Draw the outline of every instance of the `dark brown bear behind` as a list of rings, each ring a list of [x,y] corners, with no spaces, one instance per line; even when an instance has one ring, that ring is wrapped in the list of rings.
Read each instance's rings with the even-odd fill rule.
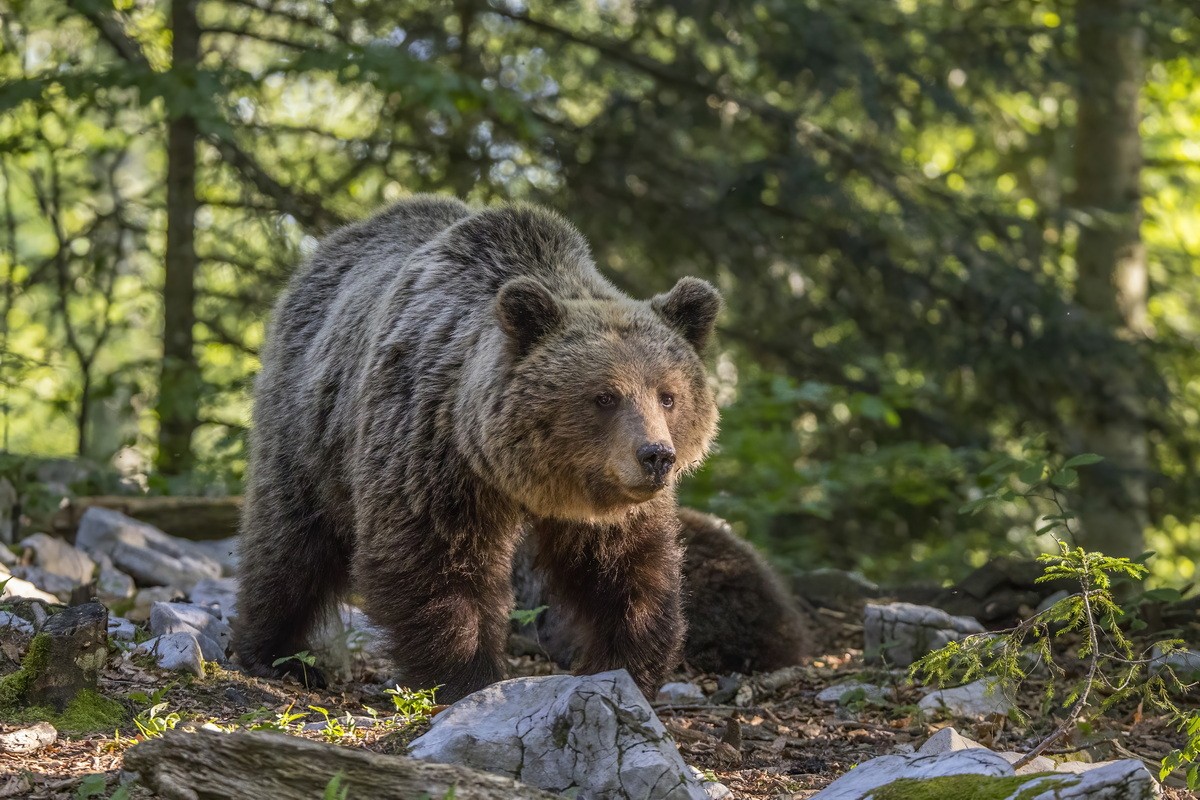
[[[687,635],[684,645],[684,660],[692,667],[706,672],[721,673],[767,671],[795,665],[811,654],[812,637],[808,622],[776,573],[754,547],[737,535],[723,519],[682,507],[677,511],[681,527],[680,540],[684,549],[683,604]],[[529,609],[548,606],[533,625],[522,626],[519,632],[560,666],[570,666],[577,654],[577,625],[558,606],[558,602],[534,567],[536,543],[528,538],[518,550],[514,563],[513,582],[518,608]]]

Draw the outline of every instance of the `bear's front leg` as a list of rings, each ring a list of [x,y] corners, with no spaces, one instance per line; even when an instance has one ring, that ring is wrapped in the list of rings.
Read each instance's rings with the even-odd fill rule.
[[[664,502],[635,510],[621,523],[603,525],[544,520],[533,525],[538,541],[537,568],[546,575],[553,599],[563,604],[581,635],[581,653],[574,668],[580,673],[589,674],[625,667],[649,699],[680,660],[685,627],[681,606],[681,577],[682,549],[678,541],[679,525],[673,506]]]
[[[412,519],[390,525],[388,537],[355,551],[354,584],[362,594],[367,615],[387,632],[390,652],[403,680],[413,688],[441,687],[436,694],[439,702],[453,702],[506,676],[505,649],[509,611],[512,605],[511,564],[515,534],[480,531],[476,526],[448,532],[444,520]]]

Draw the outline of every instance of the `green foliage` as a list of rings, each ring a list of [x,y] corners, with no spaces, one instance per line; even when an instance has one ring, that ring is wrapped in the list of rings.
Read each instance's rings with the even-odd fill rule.
[[[277,713],[265,708],[261,707],[240,716],[237,721],[251,731],[262,730],[267,730],[288,733],[294,732],[302,727],[302,721],[308,714],[304,712],[292,712],[293,704],[289,704],[284,711]]]
[[[300,664],[302,671],[303,682],[306,688],[309,688],[307,672],[307,668],[314,666],[316,660],[315,656],[308,651],[304,650],[292,655],[275,659],[271,665],[276,667],[285,664],[290,661],[295,661]]]
[[[174,711],[167,711],[168,703],[158,703],[141,712],[135,717],[134,722],[137,728],[146,739],[159,737],[168,730],[173,730],[181,720],[179,713]]]
[[[105,795],[107,788],[107,775],[100,773],[85,775],[76,790],[74,797],[78,800],[87,800],[94,797]],[[111,795],[107,795],[107,800],[128,800],[130,791],[124,786],[118,786]]]
[[[344,781],[344,775],[341,771],[332,776],[326,785],[323,792],[323,800],[346,800],[349,796],[349,787],[343,785]]]
[[[1101,715],[1125,700],[1136,699],[1175,718],[1192,738],[1188,746],[1163,761],[1164,775],[1197,755],[1196,731],[1189,727],[1196,714],[1187,714],[1177,701],[1188,689],[1167,663],[1154,664],[1150,646],[1138,654],[1122,627],[1129,624],[1128,613],[1119,603],[1113,590],[1120,579],[1141,580],[1148,572],[1146,565],[1121,557],[1112,557],[1069,545],[1059,537],[1073,538],[1073,514],[1063,506],[1060,490],[1076,483],[1076,468],[1098,463],[1100,458],[1088,453],[1056,465],[1038,460],[1005,458],[993,465],[994,488],[962,510],[973,514],[993,503],[1019,500],[1049,502],[1055,513],[1045,514],[1037,535],[1051,535],[1059,551],[1038,558],[1045,566],[1039,581],[1069,581],[1080,589],[1006,631],[971,635],[924,656],[910,667],[910,677],[926,682],[936,681],[939,686],[987,677],[1009,693],[1028,678],[1033,667],[1044,667],[1048,672],[1043,698],[1043,713],[1056,708],[1067,711],[1065,721],[1025,757],[1030,759],[1077,726],[1087,724],[1088,715]],[[1087,666],[1084,674],[1074,679],[1059,663],[1067,650],[1054,647],[1058,641],[1078,641],[1071,650]],[[1180,640],[1164,639],[1153,644],[1163,656],[1184,646]],[[1024,713],[1017,710],[1018,718],[1026,721]]]
[[[534,624],[542,613],[546,611],[549,607],[544,605],[531,609],[513,609],[510,613],[509,618],[521,626],[525,626]]]
[[[354,737],[357,733],[357,724],[352,715],[348,712],[341,718],[331,716],[328,710],[322,707],[310,705],[307,707],[321,714],[325,723],[322,734],[329,743],[336,743],[348,738]]]
[[[430,717],[436,705],[435,694],[439,686],[431,689],[409,689],[398,685],[384,691],[391,697],[396,714],[406,723],[421,721]]]

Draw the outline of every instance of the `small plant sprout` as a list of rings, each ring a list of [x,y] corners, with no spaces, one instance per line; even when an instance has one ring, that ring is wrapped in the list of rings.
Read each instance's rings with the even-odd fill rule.
[[[353,737],[357,731],[357,724],[352,716],[347,711],[343,718],[331,716],[328,710],[322,707],[310,705],[310,709],[322,715],[325,723],[322,733],[326,740],[331,743],[337,743],[348,737]]]
[[[293,704],[289,704],[282,712],[273,712],[265,707],[261,707],[240,716],[237,721],[249,730],[266,730],[291,733],[300,726],[300,721],[307,717],[307,712],[292,712]]]
[[[438,688],[414,690],[398,686],[394,688],[385,690],[392,700],[397,716],[401,717],[406,724],[423,720],[429,717],[436,705],[435,694]]]
[[[540,615],[548,609],[548,606],[544,605],[531,609],[514,609],[509,613],[510,620],[514,621],[522,627],[534,624]]]
[[[134,722],[137,728],[146,739],[156,738],[162,735],[165,731],[174,729],[179,723],[181,718],[178,712],[163,713],[168,707],[168,703],[159,703],[136,715]]]
[[[1057,552],[1038,557],[1045,566],[1039,582],[1069,581],[1080,589],[1005,631],[971,635],[924,656],[909,668],[912,679],[939,684],[987,678],[1009,692],[1025,681],[1032,668],[1043,665],[1049,674],[1042,700],[1045,712],[1057,706],[1067,711],[1060,724],[1013,765],[1023,767],[1069,733],[1126,700],[1134,699],[1171,717],[1188,738],[1186,746],[1170,754],[1162,763],[1162,777],[1187,763],[1193,764],[1186,777],[1193,789],[1200,783],[1195,763],[1200,753],[1200,715],[1185,712],[1175,700],[1194,686],[1183,682],[1163,656],[1183,647],[1181,640],[1160,640],[1137,652],[1120,624],[1137,627],[1117,601],[1113,585],[1124,580],[1141,581],[1148,569],[1138,560],[1107,556],[1075,545],[1074,516],[1064,505],[1061,491],[1077,482],[1076,468],[1096,463],[1101,458],[1087,454],[1070,459],[1056,467],[1044,461],[1005,457],[984,473],[997,481],[991,492],[964,507],[963,513],[973,513],[991,503],[1016,501],[1046,504],[1053,512],[1043,517],[1037,535],[1051,535]],[[1083,663],[1083,675],[1074,679],[1055,660],[1055,643],[1075,633],[1074,655]]]
[[[307,668],[315,666],[316,657],[306,650],[305,650],[294,654],[276,659],[272,663],[272,667],[278,667],[290,661],[295,661],[300,664],[305,688],[310,688],[307,673]]]
[[[326,785],[323,792],[322,800],[347,800],[349,795],[349,787],[344,784],[344,773],[339,771],[332,776]]]

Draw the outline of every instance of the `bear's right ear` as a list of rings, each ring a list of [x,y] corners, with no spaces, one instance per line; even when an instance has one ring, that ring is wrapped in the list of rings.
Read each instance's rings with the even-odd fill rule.
[[[559,327],[565,319],[564,309],[547,288],[537,280],[525,276],[514,278],[503,285],[496,298],[495,312],[501,328],[515,344],[520,355],[526,354],[538,340]]]

